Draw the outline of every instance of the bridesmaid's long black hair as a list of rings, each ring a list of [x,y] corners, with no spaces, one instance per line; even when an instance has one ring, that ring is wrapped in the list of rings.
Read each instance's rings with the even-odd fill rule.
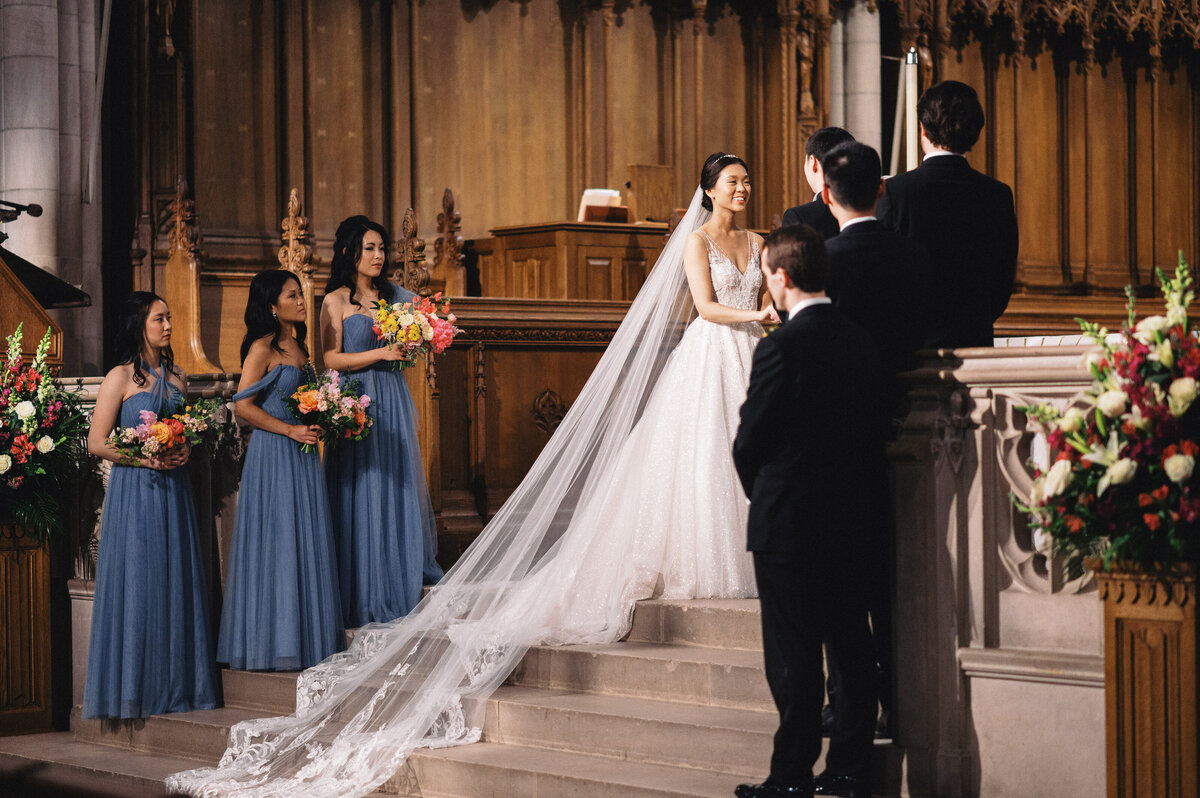
[[[146,384],[147,378],[141,367],[143,361],[141,355],[145,341],[145,326],[151,308],[155,302],[161,301],[166,304],[162,298],[152,292],[134,291],[122,304],[119,315],[118,332],[115,339],[114,354],[119,365],[129,363],[133,365],[133,380],[135,384],[141,386]],[[168,345],[160,350],[160,358],[169,373],[179,374],[175,366],[172,348]]]
[[[351,305],[362,306],[355,298],[356,291],[357,266],[362,254],[362,243],[365,233],[370,230],[379,233],[382,239],[384,248],[384,263],[380,274],[371,280],[381,299],[391,300],[394,295],[392,283],[386,278],[390,265],[387,255],[388,235],[386,228],[363,215],[354,215],[341,222],[336,233],[330,275],[325,288],[326,295],[343,286],[349,288]]]
[[[300,287],[299,279],[291,272],[284,269],[271,269],[257,274],[250,283],[248,299],[244,315],[246,331],[240,350],[241,360],[243,364],[250,348],[254,342],[266,336],[271,335],[270,347],[275,351],[284,352],[279,342],[282,328],[272,309],[289,280],[294,281]],[[307,357],[309,353],[306,346],[307,327],[305,322],[300,322],[295,325],[297,341]]]

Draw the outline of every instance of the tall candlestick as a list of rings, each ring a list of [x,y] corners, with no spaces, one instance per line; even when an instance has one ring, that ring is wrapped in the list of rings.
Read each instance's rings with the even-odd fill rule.
[[[910,48],[906,55],[904,67],[906,79],[905,101],[906,169],[910,170],[916,168],[919,162],[919,143],[917,113],[918,87],[918,63],[917,52],[915,48]]]

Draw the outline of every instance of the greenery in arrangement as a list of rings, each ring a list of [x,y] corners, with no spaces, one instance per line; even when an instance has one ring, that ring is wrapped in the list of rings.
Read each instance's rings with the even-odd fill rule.
[[[30,364],[21,357],[22,328],[21,324],[7,339],[7,354],[0,376],[0,521],[14,521],[36,537],[62,529],[63,508],[60,500],[67,485],[74,481],[84,456],[87,419],[76,396],[60,387],[53,378],[45,361],[51,332],[43,337]]]
[[[1119,336],[1110,337],[1107,330],[1078,318],[1082,329],[1099,347],[1085,357],[1093,382],[1086,396],[1087,407],[1072,407],[1063,412],[1048,404],[1023,409],[1043,427],[1050,453],[1048,468],[1036,468],[1029,504],[1016,504],[1029,515],[1035,535],[1048,537],[1056,553],[1065,558],[1068,570],[1077,573],[1093,558],[1107,571],[1116,565],[1155,570],[1200,560],[1200,484],[1195,467],[1200,451],[1200,411],[1195,407],[1200,376],[1200,342],[1189,328],[1188,308],[1194,296],[1190,274],[1181,252],[1177,271],[1171,280],[1159,271],[1166,313],[1136,321],[1132,292],[1128,291],[1128,319]]]

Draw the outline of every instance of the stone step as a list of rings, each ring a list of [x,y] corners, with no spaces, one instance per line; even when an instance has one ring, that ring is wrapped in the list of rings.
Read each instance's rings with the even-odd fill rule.
[[[122,720],[83,719],[77,706],[72,714],[72,725],[77,741],[99,745],[136,750],[187,758],[201,762],[215,763],[227,749],[230,727],[241,721],[264,716],[271,713],[234,707],[152,716],[144,719]]]
[[[735,775],[613,759],[576,753],[481,742],[472,745],[414,753],[400,773],[381,788],[381,792],[425,798],[546,798],[553,796],[571,796],[578,798],[728,798],[743,778]]]
[[[762,651],[761,616],[758,599],[702,599],[698,600],[646,600],[637,603],[628,640],[635,642],[651,642],[747,650]]]
[[[264,714],[276,715],[283,714],[290,714],[295,711],[296,687],[299,672],[267,672],[234,670],[226,668],[220,671],[225,706],[257,710]]]
[[[638,642],[604,645],[545,647],[531,649],[509,679],[509,683],[522,686],[616,695],[768,711],[774,707],[766,682],[762,654],[758,652]]]
[[[748,776],[767,772],[777,717],[776,712],[720,707],[647,699],[512,686],[501,687],[489,702],[483,734],[484,741],[509,745],[586,753],[617,759],[698,768]]]
[[[169,774],[198,767],[199,763],[194,759],[130,750],[116,751],[109,747],[78,741],[71,731],[0,738],[0,796],[17,798],[164,798],[169,795],[162,782]],[[367,798],[384,798],[384,793],[374,792]]]

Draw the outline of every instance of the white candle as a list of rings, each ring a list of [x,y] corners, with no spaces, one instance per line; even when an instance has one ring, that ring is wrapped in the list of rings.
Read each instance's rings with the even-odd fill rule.
[[[906,79],[905,102],[906,111],[905,118],[906,148],[906,169],[910,170],[915,168],[919,163],[919,143],[917,113],[918,87],[918,63],[917,52],[915,48],[911,48],[906,55],[904,67]]]

